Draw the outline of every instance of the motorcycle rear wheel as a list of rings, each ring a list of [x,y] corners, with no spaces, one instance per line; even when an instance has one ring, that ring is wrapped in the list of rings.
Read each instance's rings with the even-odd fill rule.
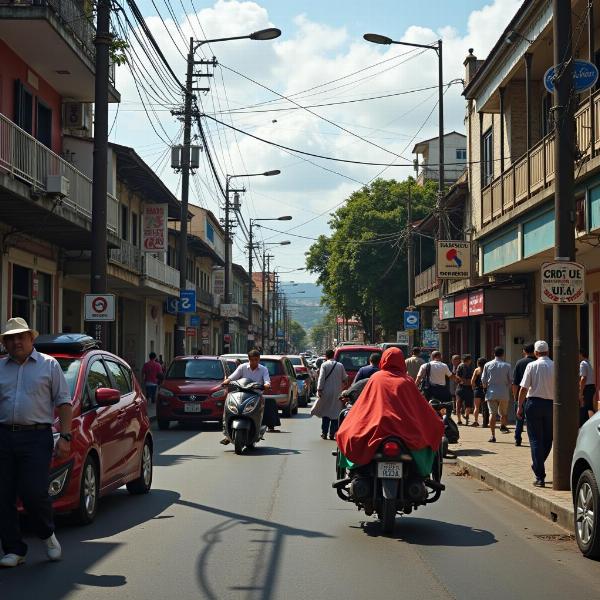
[[[394,532],[396,517],[396,509],[395,500],[391,499],[385,499],[385,497],[382,501],[382,507],[379,516],[381,523],[382,532],[385,534],[391,534]]]

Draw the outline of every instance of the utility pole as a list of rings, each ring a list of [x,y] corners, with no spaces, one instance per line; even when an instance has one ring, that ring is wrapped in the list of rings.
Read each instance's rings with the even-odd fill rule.
[[[92,215],[92,236],[90,274],[90,290],[92,294],[105,294],[107,290],[107,190],[108,156],[108,98],[110,47],[112,37],[110,31],[110,0],[98,0],[97,11],[97,29],[94,43],[96,48],[95,73],[94,139],[93,156]],[[106,323],[96,322],[90,326],[90,333],[106,346]]]
[[[269,297],[270,275],[270,261],[272,256],[266,254],[266,249],[263,249],[263,317],[262,328],[263,352],[267,347],[267,343],[270,336],[269,334],[270,328],[270,306]],[[265,275],[264,266],[266,263],[266,273]]]
[[[573,106],[574,102],[571,33],[571,4],[562,0],[553,0],[553,25],[554,63],[556,75],[554,82],[554,105],[553,109],[555,137],[554,153],[555,169],[555,236],[556,260],[575,261],[574,202],[574,125]],[[570,489],[570,468],[578,431],[578,413],[577,382],[577,358],[578,354],[577,331],[577,306],[553,305],[553,354],[555,375],[553,413],[553,490],[566,490]]]
[[[414,264],[412,218],[412,186],[409,178],[408,185],[407,216],[407,239],[408,249],[407,253],[408,273],[408,306],[412,307],[414,304]]]
[[[253,320],[252,316],[253,302],[253,287],[252,272],[253,252],[254,248],[253,241],[253,226],[252,221],[250,221],[249,228],[248,251],[248,325],[248,338],[251,334]],[[256,342],[252,340],[248,339],[247,346],[248,352],[255,346]]]

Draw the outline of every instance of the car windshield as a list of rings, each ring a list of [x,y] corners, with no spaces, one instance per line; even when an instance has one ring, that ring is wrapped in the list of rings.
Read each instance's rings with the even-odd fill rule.
[[[275,360],[263,359],[259,363],[266,367],[268,371],[270,376],[280,375],[283,374],[283,370],[280,360]]]
[[[340,352],[337,358],[338,362],[341,362],[345,369],[348,370],[355,371],[369,364],[369,358],[372,353],[370,350],[355,350],[353,351],[344,351]]]
[[[303,365],[302,361],[300,357],[295,357],[291,356],[293,357],[289,357],[289,359],[292,364],[292,365],[299,366]]]
[[[219,360],[194,359],[184,360],[177,360],[171,363],[166,375],[165,379],[182,379],[205,380],[222,380],[225,376],[222,364]]]
[[[77,359],[69,358],[62,358],[58,357],[56,359],[61,367],[62,370],[70,390],[71,397],[73,397],[78,374],[81,363],[81,360]]]

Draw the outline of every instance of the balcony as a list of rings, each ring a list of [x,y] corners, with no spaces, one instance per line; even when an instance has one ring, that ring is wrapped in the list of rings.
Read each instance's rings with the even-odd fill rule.
[[[83,1],[71,0],[0,0],[0,38],[8,44],[18,55],[63,96],[76,101],[89,102],[93,101],[94,95],[95,52],[94,40],[96,32],[91,13],[85,10]],[[111,64],[109,93],[110,101],[118,102],[120,98],[114,87],[114,65]]]
[[[19,226],[24,219],[23,230],[32,231],[32,223],[40,223],[39,230],[35,227],[35,233],[66,248],[82,249],[89,248],[92,210],[92,181],[70,164],[0,113],[0,183],[8,193],[1,203],[0,216],[12,225]],[[109,194],[107,198],[107,230],[116,236],[118,226],[119,205],[117,200]],[[53,176],[59,176],[68,182],[68,192],[64,197],[48,192],[48,181]],[[65,228],[64,220],[76,225],[82,230],[79,236],[69,228]],[[29,206],[23,202],[23,195],[31,201]]]
[[[207,306],[212,307],[214,306],[214,299],[212,294],[205,290],[200,288],[201,287],[196,287],[197,297],[197,301]]]
[[[121,239],[119,248],[109,250],[109,261],[137,273],[141,273],[141,254],[139,248]]]
[[[179,295],[180,283],[179,284],[180,272],[166,264],[161,260],[156,258],[150,254],[144,254],[142,261],[142,286],[146,289],[166,295]]]
[[[543,138],[524,155],[504,170],[502,174],[481,190],[481,228],[485,227],[524,204],[530,199],[537,195],[541,202],[543,195],[539,193],[550,187],[554,180],[554,150],[555,145],[554,134],[550,133]],[[575,114],[576,132],[576,145],[579,152],[580,163],[595,157],[600,149],[600,92],[596,92],[592,97],[584,100]],[[576,168],[575,173],[576,178],[585,174],[587,170]],[[592,145],[592,130],[591,123],[592,109],[594,117],[594,142]]]

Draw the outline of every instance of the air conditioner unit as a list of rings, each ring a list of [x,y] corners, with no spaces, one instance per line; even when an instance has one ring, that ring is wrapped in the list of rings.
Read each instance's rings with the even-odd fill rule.
[[[59,175],[48,175],[46,182],[46,192],[49,194],[53,194],[57,195],[61,197],[65,197],[69,196],[70,185],[70,181],[66,177]]]
[[[64,126],[68,129],[89,129],[89,108],[85,103],[69,102],[65,104]]]

